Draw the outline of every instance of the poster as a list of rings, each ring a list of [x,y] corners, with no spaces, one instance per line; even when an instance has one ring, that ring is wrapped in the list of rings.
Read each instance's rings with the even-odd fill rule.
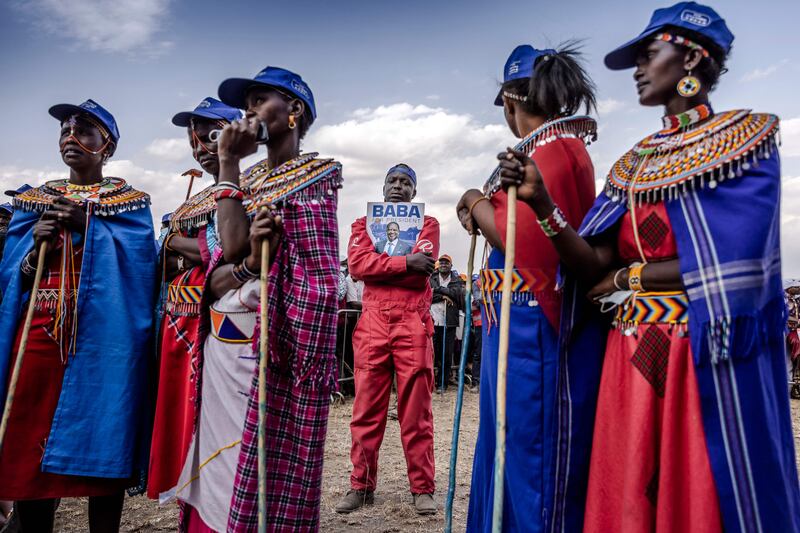
[[[422,230],[424,219],[424,204],[418,203],[369,202],[367,208],[367,231],[378,253],[386,253],[393,256],[401,256],[410,254],[414,247]]]

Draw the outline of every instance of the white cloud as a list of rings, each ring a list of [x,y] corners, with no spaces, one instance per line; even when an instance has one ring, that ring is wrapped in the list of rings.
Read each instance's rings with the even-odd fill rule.
[[[789,63],[788,59],[784,59],[779,62],[768,66],[764,68],[757,68],[744,74],[741,78],[741,82],[750,82],[768,77],[777,72],[783,67]]]
[[[800,227],[800,176],[783,178],[781,203],[782,207],[781,214],[781,235],[783,270],[783,277],[800,278],[800,235],[797,234]]]
[[[170,0],[73,0],[66,2],[59,0],[31,0],[26,2],[17,1],[12,5],[27,18],[29,22],[55,37],[65,37],[75,41],[76,46],[87,47],[91,50],[112,53],[143,53],[147,55],[157,55],[167,50],[172,44],[168,41],[159,40],[154,37],[161,28],[162,21],[167,18]]]
[[[624,102],[611,98],[603,99],[597,101],[597,111],[599,115],[606,115],[624,108]]]
[[[785,157],[800,156],[800,117],[797,117],[781,121],[780,130],[780,134],[782,142],[780,153]]]
[[[480,188],[494,167],[496,154],[505,147],[516,142],[505,125],[481,125],[471,115],[454,113],[441,108],[400,103],[376,108],[357,110],[344,122],[312,129],[304,145],[304,149],[318,151],[322,156],[333,157],[342,162],[345,182],[339,199],[340,246],[342,253],[350,234],[350,225],[356,218],[365,214],[367,201],[382,201],[382,184],[387,169],[399,162],[406,162],[414,168],[418,176],[417,201],[426,203],[426,213],[440,219],[442,250],[453,256],[457,268],[464,271],[468,252],[469,237],[462,229],[455,216],[455,206],[461,195],[467,188]]]
[[[187,142],[186,138],[171,138],[167,139],[159,138],[154,140],[144,149],[147,153],[159,159],[170,162],[175,162],[185,159],[187,152]]]

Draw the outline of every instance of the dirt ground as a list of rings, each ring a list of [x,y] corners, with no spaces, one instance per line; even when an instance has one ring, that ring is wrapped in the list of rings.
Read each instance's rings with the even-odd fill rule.
[[[420,517],[414,511],[408,487],[405,461],[400,440],[399,423],[389,420],[379,459],[378,485],[375,496],[375,504],[348,515],[338,515],[333,508],[349,487],[350,461],[349,457],[350,443],[349,425],[352,407],[352,398],[333,406],[330,411],[324,468],[321,513],[321,532],[419,532],[442,531],[444,523],[444,505],[448,482],[449,459],[456,394],[453,388],[443,395],[433,395],[435,438],[436,481],[437,489],[435,496],[441,511],[429,517]],[[463,531],[465,527],[473,449],[477,435],[478,415],[478,394],[465,390],[457,468],[453,526],[454,531]],[[126,498],[121,530],[131,532],[174,531],[177,523],[177,509],[172,505],[162,507],[142,496]],[[57,514],[56,531],[75,532],[87,530],[86,500],[81,499],[63,500]]]
[[[333,406],[330,414],[323,483],[323,494],[321,514],[321,531],[339,533],[371,532],[429,532],[442,530],[444,519],[443,507],[447,489],[447,481],[455,392],[451,391],[442,396],[434,396],[436,479],[438,489],[436,499],[442,509],[435,515],[427,518],[417,516],[412,507],[397,422],[389,421],[379,461],[379,474],[375,505],[348,515],[338,515],[334,510],[335,504],[348,488],[350,435],[349,423],[352,404],[349,398],[345,404]],[[478,413],[477,394],[465,392],[456,480],[457,480],[453,526],[454,531],[463,531],[465,526],[473,448],[477,433]],[[161,507],[141,496],[126,499],[121,530],[130,532],[175,531],[178,513],[174,506]],[[87,530],[86,513],[86,500],[65,500],[57,513],[57,531],[74,532]],[[792,400],[792,408],[798,464],[800,467],[800,401]]]

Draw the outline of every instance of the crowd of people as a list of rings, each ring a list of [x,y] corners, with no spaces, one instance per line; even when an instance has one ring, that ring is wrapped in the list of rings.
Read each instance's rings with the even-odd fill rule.
[[[398,239],[400,224],[388,222],[385,237],[373,243],[366,216],[354,221],[340,261],[337,213],[343,165],[299,147],[317,117],[313,91],[299,74],[270,65],[251,78],[229,78],[192,110],[176,113],[171,122],[187,133],[187,148],[215,182],[172,211],[156,241],[148,194],[102,171],[121,140],[113,114],[93,100],[49,108],[60,129],[58,149],[70,177],[12,191],[12,203],[0,206],[0,377],[3,418],[0,434],[0,509],[26,531],[52,531],[59,498],[87,497],[90,531],[118,531],[125,489],[180,508],[179,531],[315,531],[319,529],[323,457],[331,395],[341,386],[353,393],[349,486],[334,510],[346,514],[373,503],[378,484],[378,457],[391,410],[398,419],[413,508],[422,516],[440,512],[436,496],[432,396],[458,382],[460,354],[465,352],[480,407],[466,527],[469,532],[510,531],[800,531],[800,497],[786,377],[786,319],[790,320],[789,351],[797,356],[797,312],[788,317],[781,278],[778,117],[744,110],[714,112],[709,95],[720,81],[734,38],[724,19],[709,6],[686,1],[654,12],[646,30],[604,57],[611,70],[633,69],[640,104],[664,108],[663,124],[615,162],[598,197],[595,193],[593,164],[585,146],[597,138],[597,123],[587,115],[596,105],[595,88],[574,45],[547,50],[520,44],[507,58],[495,103],[519,143],[497,155],[497,167],[481,189],[466,189],[455,208],[466,234],[483,236],[490,250],[478,275],[459,275],[441,248],[439,221],[426,214],[413,242]],[[383,202],[408,204],[417,197],[418,177],[412,166],[398,162],[381,178]],[[266,158],[245,169],[240,162],[266,145]]]

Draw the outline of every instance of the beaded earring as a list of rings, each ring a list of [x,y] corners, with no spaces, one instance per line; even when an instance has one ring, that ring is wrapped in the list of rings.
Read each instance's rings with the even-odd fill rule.
[[[691,74],[690,70],[687,75],[680,79],[677,85],[677,91],[679,95],[685,98],[689,98],[695,96],[700,91],[701,83],[699,79]]]

